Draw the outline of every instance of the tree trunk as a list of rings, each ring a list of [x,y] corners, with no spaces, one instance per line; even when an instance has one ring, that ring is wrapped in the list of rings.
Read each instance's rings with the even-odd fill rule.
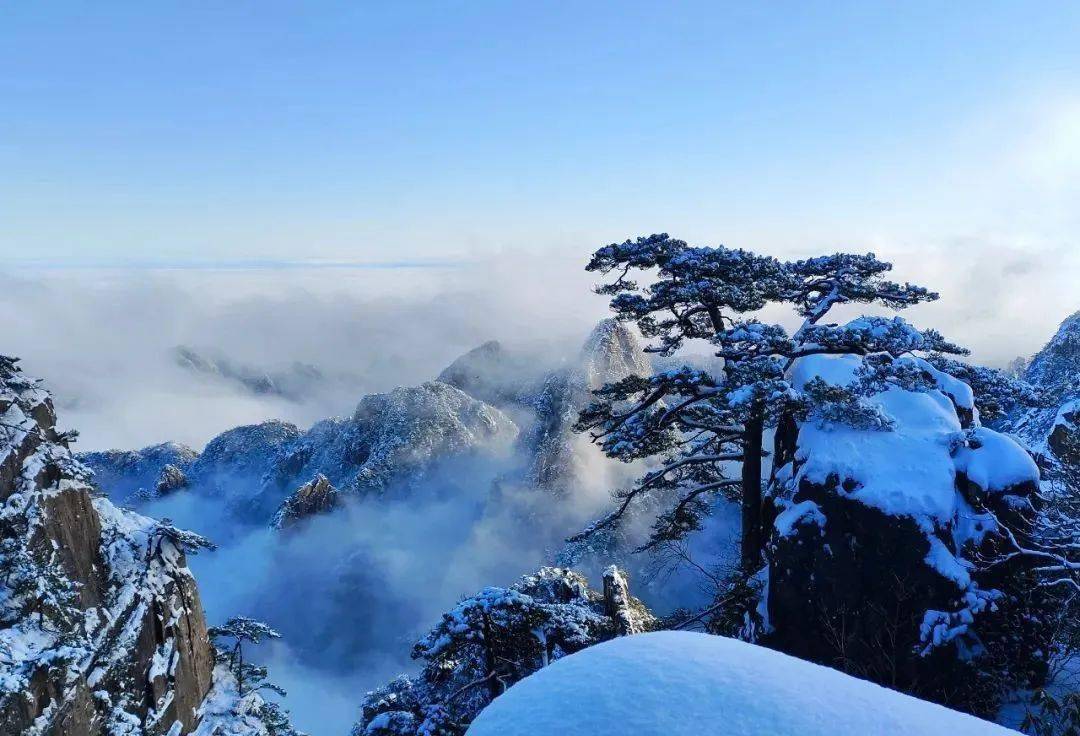
[[[761,411],[755,410],[745,424],[743,441],[744,447],[744,457],[742,465],[741,538],[741,562],[746,571],[755,571],[761,563],[761,551],[764,544],[761,513],[762,505],[762,444],[764,423]]]

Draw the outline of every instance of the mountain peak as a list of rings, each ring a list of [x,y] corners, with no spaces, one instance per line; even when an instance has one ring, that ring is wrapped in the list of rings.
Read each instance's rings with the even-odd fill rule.
[[[651,373],[651,365],[640,341],[635,333],[623,322],[612,318],[601,320],[587,338],[581,352],[581,363],[589,389],[594,389],[634,374],[646,376]]]

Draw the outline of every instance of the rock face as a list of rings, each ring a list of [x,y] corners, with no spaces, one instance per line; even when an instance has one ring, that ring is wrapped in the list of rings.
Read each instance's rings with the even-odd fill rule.
[[[542,487],[564,492],[582,479],[588,454],[593,451],[587,440],[572,429],[581,410],[591,403],[593,390],[632,375],[651,375],[651,365],[639,341],[624,323],[610,318],[600,322],[585,342],[576,365],[548,376],[539,393],[529,401],[537,412],[537,422],[523,439],[532,459],[527,475],[528,480]]]
[[[777,471],[772,493],[776,507],[768,553],[766,643],[782,651],[889,686],[987,715],[1002,693],[989,691],[993,677],[974,677],[971,659],[989,645],[1037,681],[1046,664],[1030,657],[1048,644],[1050,633],[1034,614],[1049,599],[1035,589],[1024,602],[1009,600],[999,590],[1031,589],[1016,582],[1024,573],[1022,562],[981,569],[976,562],[996,557],[1004,527],[1019,535],[1030,523],[1037,499],[1039,472],[1032,458],[1011,438],[976,424],[967,398],[922,360],[929,377],[939,381],[939,389],[917,392],[893,388],[869,398],[896,425],[886,430],[859,429],[837,423],[811,420],[783,423],[775,444]],[[816,375],[841,386],[852,380],[862,360],[855,356],[819,356],[797,362],[791,380],[800,387]],[[1006,618],[1015,617],[1012,631],[1004,636]]]
[[[311,481],[303,485],[284,501],[271,522],[271,528],[284,529],[292,526],[304,519],[318,514],[327,513],[338,507],[340,503],[340,494],[330,483],[329,479],[324,475],[320,473]]]
[[[1080,410],[1080,311],[1066,319],[1046,346],[1031,360],[1023,374],[1023,378],[1038,390],[1046,400],[1047,406],[1025,410],[1010,418],[1004,429],[1018,435],[1034,451],[1050,461],[1067,459],[1059,455],[1066,447],[1069,436],[1080,437],[1080,423],[1076,420]],[[1067,462],[1080,463],[1080,458],[1068,458]]]
[[[67,447],[68,437],[56,433],[51,398],[37,383],[24,377],[10,358],[0,358],[0,566],[5,572],[0,583],[0,733],[87,736],[122,734],[174,735],[193,732],[198,723],[197,711],[211,685],[213,657],[197,587],[172,536],[154,521],[116,508],[108,500],[92,497],[88,470],[76,461]]]

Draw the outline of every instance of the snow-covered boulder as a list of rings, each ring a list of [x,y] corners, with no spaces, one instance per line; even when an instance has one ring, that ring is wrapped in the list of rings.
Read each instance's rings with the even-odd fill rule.
[[[744,736],[791,734],[801,736],[940,736],[1004,736],[1014,731],[768,649],[727,638],[687,632],[657,632],[610,640],[559,660],[516,684],[479,714],[468,730],[469,736],[604,736],[629,733],[638,736],[699,736],[704,733]]]
[[[979,425],[970,389],[917,358],[900,358],[921,378],[922,386],[891,384],[862,400],[861,409],[874,422],[852,422],[850,417],[810,416],[781,425],[776,444],[776,469],[772,491],[774,516],[770,544],[765,628],[770,646],[803,658],[825,663],[910,692],[923,693],[974,709],[991,709],[1003,686],[992,677],[974,677],[973,661],[991,641],[1037,683],[1049,632],[1035,613],[1047,600],[1040,590],[1031,589],[1023,602],[1010,599],[1002,591],[1032,588],[1018,582],[1029,562],[1009,557],[994,565],[984,564],[1001,554],[1005,541],[1029,527],[1038,497],[1039,470],[1029,454],[1011,438]],[[855,355],[816,355],[799,360],[789,374],[793,385],[800,390],[816,378],[838,388],[854,385],[865,362]]]

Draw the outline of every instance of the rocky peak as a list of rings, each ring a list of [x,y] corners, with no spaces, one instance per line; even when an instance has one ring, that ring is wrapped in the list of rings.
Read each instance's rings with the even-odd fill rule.
[[[140,450],[113,450],[77,453],[78,460],[92,470],[94,483],[115,501],[123,501],[134,494],[152,495],[161,476],[163,468],[168,465],[186,474],[200,455],[190,447],[174,442],[168,442],[147,447]]]
[[[501,406],[518,401],[529,385],[536,380],[536,367],[526,357],[507,350],[498,341],[489,341],[466,353],[458,358],[439,374],[438,380],[455,387],[483,401],[497,406]]]
[[[187,477],[181,469],[172,464],[168,464],[163,467],[158,479],[155,489],[159,496],[166,495],[176,490],[186,487],[188,483]]]
[[[641,601],[631,595],[629,591],[629,583],[625,572],[615,566],[610,566],[603,572],[603,597],[605,614],[613,621],[616,628],[616,635],[621,636],[643,633],[656,627],[657,621],[655,617]]]
[[[51,399],[38,383],[23,376],[12,358],[0,357],[0,569],[0,674],[0,734],[34,733],[52,736],[98,736],[133,733],[157,736],[191,733],[198,724],[197,711],[211,685],[213,657],[197,589],[184,561],[184,548],[155,521],[117,509],[106,499],[92,497],[88,471],[68,450],[69,435],[57,434]]]
[[[587,339],[582,349],[580,363],[585,376],[585,381],[589,389],[595,389],[612,382],[634,375],[649,376],[652,371],[651,364],[637,336],[625,323],[615,319],[609,318],[601,321],[594,329]]]
[[[1075,431],[1077,408],[1080,404],[1080,311],[1066,318],[1048,344],[1029,362],[1023,378],[1036,388],[1046,405],[1018,410],[1003,423],[1004,428],[1018,436],[1051,467],[1061,460],[1060,450],[1067,435]]]
[[[318,473],[312,480],[299,488],[288,498],[284,501],[271,522],[271,527],[277,529],[285,529],[308,517],[332,511],[340,504],[339,492],[322,473]]]

